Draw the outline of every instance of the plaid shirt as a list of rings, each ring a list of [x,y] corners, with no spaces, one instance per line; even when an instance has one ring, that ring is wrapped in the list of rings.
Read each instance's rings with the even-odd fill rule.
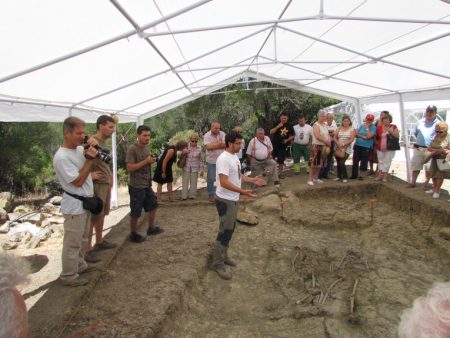
[[[204,161],[202,157],[201,148],[197,146],[193,148],[190,144],[189,147],[182,152],[186,151],[189,153],[188,154],[185,166],[182,170],[193,172],[203,171],[204,163]]]

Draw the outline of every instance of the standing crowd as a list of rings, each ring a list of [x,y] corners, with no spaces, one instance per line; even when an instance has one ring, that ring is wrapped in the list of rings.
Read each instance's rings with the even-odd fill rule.
[[[149,126],[138,126],[136,143],[129,146],[126,155],[126,167],[129,174],[130,218],[130,241],[136,243],[144,242],[148,236],[161,234],[164,230],[155,224],[158,203],[162,203],[162,187],[167,184],[168,200],[174,202],[172,168],[175,163],[181,169],[182,183],[181,200],[197,199],[197,178],[203,176],[205,167],[208,200],[216,205],[220,223],[213,258],[213,268],[222,278],[229,279],[231,275],[224,265],[236,265],[228,256],[227,249],[235,227],[237,207],[240,194],[257,197],[253,189],[257,186],[267,184],[263,177],[277,186],[285,176],[285,159],[292,153],[294,174],[300,174],[302,157],[308,174],[307,185],[322,184],[334,174],[335,180],[346,184],[349,179],[362,180],[371,175],[376,180],[387,182],[390,167],[396,151],[400,149],[399,130],[392,120],[392,116],[386,111],[381,112],[379,120],[375,121],[374,114],[367,114],[362,124],[355,129],[349,116],[344,115],[338,127],[332,113],[320,110],[313,126],[309,125],[303,115],[299,116],[297,124],[292,125],[284,112],[279,117],[279,121],[266,136],[264,129],[258,128],[254,137],[245,145],[242,128],[238,126],[228,133],[222,132],[220,122],[212,121],[210,130],[203,136],[203,144],[206,154],[205,158],[199,144],[200,136],[195,132],[189,135],[189,139],[167,147],[158,159],[149,152],[151,133]],[[104,219],[110,208],[109,204],[112,181],[109,152],[106,142],[115,131],[115,121],[112,117],[104,115],[97,119],[97,133],[91,137],[84,137],[85,122],[75,117],[68,117],[63,123],[64,142],[54,156],[54,169],[64,191],[61,209],[65,219],[61,280],[63,285],[74,286],[85,285],[89,281],[81,276],[98,268],[94,265],[87,264],[101,261],[96,255],[98,251],[111,249],[117,246],[102,238]],[[450,147],[450,137],[447,124],[436,117],[437,110],[435,106],[428,106],[424,118],[417,123],[415,134],[414,155],[411,162],[413,173],[410,186],[415,188],[419,172],[425,164],[426,176],[434,185],[427,192],[434,198],[439,198],[443,180],[450,177],[449,159]],[[138,221],[143,209],[147,215],[147,225],[146,236],[138,233]],[[87,205],[92,198],[101,200],[102,207],[97,211],[92,211]],[[251,172],[250,176],[242,175],[244,158]],[[346,162],[352,154],[351,174],[347,172]],[[249,182],[252,189],[243,189],[240,182]],[[150,167],[154,162],[156,167],[153,177]],[[157,183],[156,195],[152,188],[152,181]],[[91,242],[95,229],[95,245]],[[373,171],[373,163],[378,165]]]

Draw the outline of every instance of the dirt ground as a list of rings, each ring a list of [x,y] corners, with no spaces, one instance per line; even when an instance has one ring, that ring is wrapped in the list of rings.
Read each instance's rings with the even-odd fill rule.
[[[230,254],[238,262],[231,281],[223,281],[207,267],[209,254],[217,232],[217,215],[214,205],[207,202],[205,191],[201,191],[197,200],[166,203],[158,209],[157,222],[166,231],[140,244],[127,242],[128,227],[127,208],[121,208],[124,219],[111,229],[108,238],[121,244],[117,250],[102,252],[102,272],[84,275],[92,281],[86,288],[63,288],[56,281],[60,266],[45,259],[49,253],[60,249],[59,243],[48,242],[29,258],[37,274],[55,275],[48,282],[33,290],[34,283],[23,288],[29,309],[29,317],[33,337],[339,337],[395,337],[401,312],[412,304],[413,299],[426,293],[435,281],[450,281],[450,242],[438,237],[439,230],[450,225],[448,196],[437,201],[424,194],[422,188],[408,189],[405,183],[397,179],[385,184],[368,179],[345,184],[329,180],[321,186],[307,187],[304,174],[283,179],[280,192],[271,186],[259,190],[259,199],[241,202],[241,209],[258,216],[259,224],[254,227],[238,224],[230,246]],[[145,218],[140,230],[145,232]]]

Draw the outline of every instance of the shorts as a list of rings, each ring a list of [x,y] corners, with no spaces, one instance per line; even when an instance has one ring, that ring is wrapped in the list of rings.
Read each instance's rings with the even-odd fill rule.
[[[423,169],[424,165],[424,161],[426,148],[414,148],[413,151],[413,156],[410,163],[412,172],[413,171],[419,171]],[[425,166],[425,170],[428,171],[430,170],[430,160]]]
[[[111,186],[108,184],[95,184],[94,182],[94,195],[100,198],[103,202],[103,210],[97,215],[92,214],[91,216],[91,220],[94,221],[98,219],[100,219],[109,214],[110,209],[111,191]]]
[[[139,218],[141,215],[142,208],[147,212],[154,210],[158,207],[157,200],[156,196],[151,187],[145,188],[136,188],[129,186],[130,204],[130,217]]]

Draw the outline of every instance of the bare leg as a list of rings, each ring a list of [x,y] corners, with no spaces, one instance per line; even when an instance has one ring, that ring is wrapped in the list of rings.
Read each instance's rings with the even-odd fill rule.
[[[168,198],[170,202],[174,202],[173,192],[172,187],[172,183],[167,183],[168,197]]]
[[[158,182],[157,189],[157,200],[158,202],[162,202],[162,184],[159,184]]]
[[[433,184],[433,191],[436,193],[440,193],[440,189],[443,183],[443,179],[439,178],[432,178]]]
[[[96,244],[99,244],[103,242],[103,235],[104,219],[104,215],[103,217],[99,219],[95,222],[94,221],[92,225],[94,226],[95,230]]]
[[[419,171],[412,171],[412,179],[410,185],[410,186],[414,187],[416,186],[416,182],[419,174],[421,172]]]
[[[92,248],[92,241],[93,233],[94,223],[91,223],[89,227],[88,237],[88,241],[86,250],[87,252],[91,250]]]

